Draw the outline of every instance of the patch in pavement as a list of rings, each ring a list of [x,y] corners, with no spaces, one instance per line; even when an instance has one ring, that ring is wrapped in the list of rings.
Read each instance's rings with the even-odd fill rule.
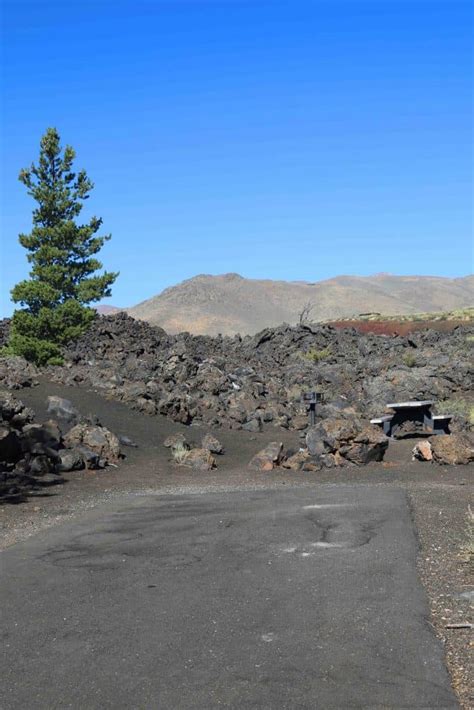
[[[332,485],[315,488],[140,498],[109,506],[8,549],[2,555],[2,608],[6,638],[7,662],[2,665],[4,710],[71,707],[104,708],[312,708],[456,708],[440,647],[427,622],[428,606],[415,572],[416,541],[404,493],[396,490]]]

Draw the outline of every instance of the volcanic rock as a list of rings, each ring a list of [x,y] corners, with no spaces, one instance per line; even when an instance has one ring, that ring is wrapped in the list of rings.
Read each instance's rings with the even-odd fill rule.
[[[209,450],[202,448],[196,448],[187,452],[181,464],[197,470],[210,470],[216,467],[216,460],[211,454]]]
[[[187,449],[190,448],[185,436],[181,433],[177,433],[171,435],[167,437],[163,443],[164,447],[173,449],[177,447],[183,447]]]
[[[18,460],[21,456],[22,451],[20,439],[17,432],[7,424],[0,424],[0,461],[13,463]]]
[[[242,425],[243,430],[255,433],[261,432],[263,428],[263,425],[261,419],[254,418]]]
[[[216,437],[209,433],[207,433],[203,438],[201,443],[201,447],[215,454],[224,454],[224,448],[222,444]]]
[[[80,416],[78,411],[69,400],[58,396],[47,396],[47,411],[54,416],[67,422],[74,422],[78,420]]]
[[[341,446],[336,453],[341,455],[345,459],[357,465],[365,465],[374,461],[382,461],[388,446],[389,441],[384,433],[374,427],[369,425],[354,437],[353,442],[346,446]]]
[[[24,426],[21,433],[21,441],[22,447],[24,452],[46,453],[50,454],[50,452],[59,449],[61,442],[61,436],[57,424],[51,420],[45,424],[38,424],[32,423]]]
[[[432,449],[430,441],[426,440],[420,440],[415,445],[412,452],[414,461],[416,459],[423,461],[432,461],[433,459]]]
[[[319,421],[315,426],[310,428],[306,436],[306,442],[310,455],[321,455],[325,453],[332,453],[353,441],[356,437],[361,428],[361,423],[356,420],[352,421],[348,419],[340,418]]]
[[[438,435],[433,437],[430,441],[431,445],[433,461],[440,464],[466,464],[474,460],[474,448],[469,438],[462,434],[453,434],[449,435]]]
[[[92,470],[103,469],[107,462],[96,452],[86,446],[80,445],[74,449],[81,457],[85,466],[88,470]]]
[[[24,358],[17,356],[8,356],[6,357],[0,357],[0,384],[10,389],[20,389],[24,387],[30,387],[38,384],[38,369],[32,364],[27,362]]]
[[[80,450],[76,449],[68,450],[64,449],[59,452],[59,461],[56,465],[56,472],[67,472],[84,469],[85,465],[85,456]]]
[[[284,468],[294,470],[299,470],[307,463],[309,459],[309,455],[307,450],[302,450],[297,452],[290,455],[287,454],[285,458],[281,462],[281,466]]]
[[[271,442],[254,456],[249,463],[249,468],[259,471],[269,471],[279,465],[283,448],[283,444],[278,442]]]
[[[85,424],[79,424],[75,426],[65,435],[64,440],[65,445],[70,448],[75,448],[81,445],[94,452],[102,459],[106,461],[117,461],[121,455],[120,444],[117,436],[104,427],[96,426]]]
[[[34,420],[34,412],[25,406],[22,401],[13,396],[11,392],[0,390],[0,420],[6,421],[12,426],[18,429],[30,422]]]

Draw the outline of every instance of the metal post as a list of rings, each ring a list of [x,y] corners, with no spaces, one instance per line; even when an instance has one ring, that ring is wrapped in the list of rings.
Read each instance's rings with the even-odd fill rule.
[[[323,396],[321,392],[312,391],[314,392],[304,393],[303,396],[303,400],[308,406],[310,425],[314,426],[316,422],[316,406],[317,402],[323,401]]]

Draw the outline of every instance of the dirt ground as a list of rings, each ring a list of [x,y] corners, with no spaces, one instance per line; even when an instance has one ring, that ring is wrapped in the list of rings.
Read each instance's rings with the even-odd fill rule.
[[[474,465],[455,467],[441,467],[434,464],[410,461],[414,439],[391,443],[384,462],[362,468],[352,467],[307,473],[282,469],[267,473],[254,472],[246,467],[250,458],[270,440],[282,441],[286,447],[298,448],[299,433],[270,428],[259,434],[221,430],[214,432],[225,446],[226,454],[218,458],[218,468],[210,472],[197,472],[175,466],[169,459],[169,451],[161,445],[169,434],[182,431],[190,441],[199,442],[206,429],[178,425],[163,417],[148,417],[93,392],[43,382],[37,387],[14,393],[36,411],[38,422],[46,418],[45,403],[47,395],[58,394],[71,400],[82,414],[95,414],[103,424],[119,435],[129,436],[138,448],[125,447],[126,458],[117,468],[111,467],[103,471],[81,471],[65,474],[67,482],[31,497],[26,503],[0,506],[0,547],[6,547],[60,522],[80,516],[81,512],[125,494],[196,492],[204,490],[241,490],[251,488],[277,488],[288,485],[314,487],[321,483],[371,483],[375,486],[397,486],[407,490],[420,543],[418,562],[420,575],[430,600],[432,624],[444,644],[447,664],[462,708],[474,708],[473,670],[470,655],[472,644],[472,628],[448,628],[452,625],[472,624],[474,579],[473,564],[465,549],[468,542],[467,519],[468,504],[472,502]]]

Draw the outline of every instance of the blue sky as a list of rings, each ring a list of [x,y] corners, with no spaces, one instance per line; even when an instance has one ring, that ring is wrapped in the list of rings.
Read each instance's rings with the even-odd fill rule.
[[[17,179],[19,169],[37,159],[40,136],[48,126],[57,126],[63,140],[77,150],[77,168],[84,166],[96,185],[83,215],[100,214],[112,238],[101,254],[106,267],[121,272],[110,303],[129,306],[195,274],[237,272],[247,277],[319,280],[343,273],[366,274],[381,272],[459,276],[472,272],[472,90],[471,61],[472,3],[453,0],[391,0],[191,1],[2,0],[2,162],[0,314],[10,314],[9,289],[29,272],[24,249],[17,243],[17,234],[30,229],[33,202]]]

